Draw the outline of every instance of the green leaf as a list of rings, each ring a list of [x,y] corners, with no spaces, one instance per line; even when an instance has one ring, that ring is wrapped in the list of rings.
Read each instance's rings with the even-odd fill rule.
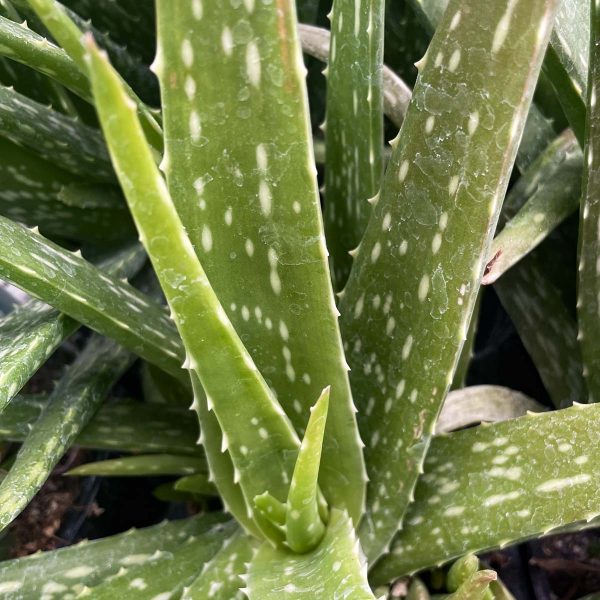
[[[104,599],[127,598],[127,600],[139,600],[179,598],[183,588],[191,583],[205,564],[212,559],[227,539],[234,535],[238,528],[234,522],[218,523],[198,536],[192,536],[171,552],[160,552],[139,564],[133,562],[102,583],[82,591],[81,597],[88,596],[100,600]]]
[[[502,421],[522,416],[530,412],[544,412],[547,408],[517,391],[499,386],[487,385],[477,385],[453,391],[448,394],[436,423],[436,433],[445,433],[480,423]]]
[[[592,42],[590,48],[590,65],[588,89],[584,179],[583,184],[584,191],[581,203],[579,238],[580,256],[579,260],[577,313],[579,326],[578,340],[580,345],[583,363],[583,372],[587,382],[590,402],[600,401],[600,353],[598,343],[600,300],[600,241],[598,237],[598,224],[600,217],[600,170],[599,166],[600,146],[600,111],[596,102],[600,79],[600,49],[598,45],[600,38],[600,9],[595,1],[592,1]]]
[[[238,483],[250,510],[254,497],[268,490],[283,501],[287,496],[293,464],[300,444],[291,424],[264,380],[237,334],[214,292],[189,240],[146,143],[134,109],[123,91],[119,80],[107,61],[90,41],[90,72],[99,115],[115,167],[122,184],[141,238],[152,261],[187,351],[186,367],[201,383],[206,393],[206,400],[197,398],[196,408],[201,401],[216,418],[222,432],[222,447],[205,446],[209,465],[216,451],[222,453],[227,449],[234,467],[234,484]],[[214,421],[207,421],[199,410],[202,433],[215,430]],[[277,535],[265,520],[256,515],[256,520],[268,535]],[[229,502],[230,486],[224,490],[215,474],[215,481],[225,500]],[[235,514],[243,523],[253,516],[249,509],[246,514]],[[232,496],[237,504],[240,498],[236,494]]]
[[[217,553],[213,559],[206,563],[201,574],[194,580],[190,586],[184,589],[181,600],[205,600],[209,598],[213,600],[242,600],[246,597],[240,590],[244,583],[242,577],[246,573],[247,565],[251,560],[258,546],[252,539],[238,532],[227,540],[223,548]]]
[[[474,553],[520,541],[529,537],[539,536],[554,529],[577,521],[590,520],[599,514],[596,491],[600,465],[596,452],[600,419],[600,406],[577,405],[572,408],[531,415],[487,426],[482,426],[435,437],[425,463],[425,473],[419,480],[414,501],[407,514],[406,527],[395,539],[391,552],[376,565],[372,575],[372,584],[384,583],[402,575],[435,565],[467,553]]]
[[[89,87],[86,77],[64,51],[28,28],[13,21],[0,16],[0,54],[23,64],[52,78],[84,99],[91,99]]]
[[[0,257],[0,277],[10,282],[102,334],[115,339],[135,353],[177,377],[182,379],[185,375],[181,369],[183,354],[181,344],[172,323],[163,309],[130,285],[106,274],[80,257],[5,218],[0,217],[0,248],[4,249]]]
[[[198,457],[164,454],[153,454],[120,458],[94,462],[81,465],[70,470],[65,474],[75,476],[123,476],[127,477],[136,476],[183,475],[190,475],[197,472],[205,472],[207,467],[205,459]]]
[[[3,135],[15,142],[23,145],[36,152],[46,160],[77,175],[83,176],[95,181],[112,182],[114,178],[104,143],[98,131],[36,102],[4,86],[0,86],[0,125]]]
[[[448,600],[485,600],[491,583],[497,580],[497,574],[491,570],[481,570],[469,576],[467,580],[462,583],[458,589],[451,594],[445,597]]]
[[[579,142],[583,146],[585,119],[585,102],[588,67],[590,32],[590,1],[562,0],[555,21],[549,49],[544,64],[544,70],[556,92],[557,96],[564,111]]]
[[[312,550],[321,540],[325,531],[325,527],[319,511],[319,498],[318,479],[325,429],[329,407],[330,389],[326,388],[311,411],[310,417],[294,469],[287,501],[287,508],[285,528],[287,545],[295,552],[302,553]]]
[[[38,301],[33,300],[22,305],[0,320],[0,413],[37,370],[66,338],[79,328],[79,323]],[[99,268],[117,277],[131,277],[140,269],[145,261],[145,255],[139,244],[120,251],[99,265]]]
[[[383,65],[382,75],[383,85],[383,103],[385,115],[398,127],[402,125],[411,96],[411,90],[404,82],[390,67]],[[298,33],[302,48],[305,53],[323,62],[327,62],[329,57],[330,41],[330,32],[323,28],[299,23],[298,28]]]
[[[460,389],[466,386],[467,377],[474,352],[475,345],[479,322],[483,292],[480,288],[476,301],[471,318],[465,341],[461,350],[457,365],[454,374],[450,390]]]
[[[175,482],[174,487],[175,491],[191,493],[193,495],[218,496],[218,493],[213,483],[211,483],[208,476],[204,473],[186,476],[179,479]]]
[[[581,192],[581,179],[583,164],[583,157],[577,141],[570,130],[566,130],[536,160],[511,190],[505,202],[508,207],[521,207],[518,211],[506,224],[500,233],[495,237],[489,253],[489,258],[482,284],[491,284],[537,246],[565,219],[577,209]]]
[[[185,409],[175,406],[158,406],[129,401],[120,402],[103,405],[77,438],[75,443],[81,447],[127,452],[192,454],[197,455],[199,451],[196,441],[198,434],[197,420]],[[38,418],[47,402],[43,397],[25,397],[17,397],[4,411],[0,416],[0,440],[23,441]]]
[[[300,435],[307,424],[311,404],[325,386],[331,385],[331,402],[319,481],[326,499],[335,506],[347,508],[355,521],[360,517],[364,501],[364,468],[326,258],[305,94],[304,74],[292,2],[234,4],[204,3],[201,13],[192,3],[178,3],[162,0],[157,3],[159,52],[156,64],[163,97],[166,158],[163,164],[172,199],[216,294],[255,363]],[[266,486],[257,493],[269,490],[282,502],[288,497]],[[203,434],[210,436],[210,430],[203,426]]]
[[[0,528],[4,528],[20,513],[46,480],[55,466],[81,430],[94,414],[110,389],[132,362],[132,356],[112,341],[94,336],[72,366],[62,377],[36,423],[22,444],[14,464],[0,484]]]
[[[22,558],[0,562],[0,580],[4,586],[4,600],[16,600],[24,598],[42,598],[45,594],[65,597],[58,594],[78,594],[84,585],[95,586],[124,567],[142,563],[150,559],[156,552],[167,553],[172,552],[187,540],[209,534],[221,539],[226,535],[226,531],[215,531],[215,525],[225,521],[224,515],[217,513],[184,520],[167,522],[140,530],[130,530],[124,533],[91,542],[87,541],[51,552],[43,552]]]
[[[365,551],[371,562],[384,552],[409,504],[445,393],[451,383],[476,298],[487,255],[549,35],[555,7],[554,0],[529,0],[508,6],[497,2],[481,13],[476,2],[451,1],[424,59],[410,106],[386,172],[382,188],[340,304],[344,337],[350,364],[353,391],[362,402],[359,416],[369,474],[368,509],[359,533]],[[481,73],[494,73],[482,79]]]
[[[53,36],[77,65],[82,73],[87,74],[87,68],[85,62],[86,51],[82,41],[83,34],[67,13],[66,9],[56,0],[26,0]],[[145,105],[124,81],[124,86],[129,98],[134,102],[142,120],[145,132],[151,144],[158,149],[162,149],[162,140],[161,129],[150,109]]]
[[[462,584],[466,582],[469,578],[477,573],[479,569],[479,560],[474,554],[469,554],[458,559],[450,568],[447,575],[446,586],[450,592],[454,592],[458,590]]]
[[[543,246],[522,260],[515,268],[508,271],[496,282],[494,287],[502,304],[514,324],[527,351],[532,358],[548,393],[556,407],[566,407],[579,400],[587,398],[587,394],[577,337],[577,326],[563,299],[560,289],[552,282],[544,271],[544,267],[548,264],[555,265],[555,257]]]
[[[44,235],[102,246],[113,246],[133,237],[135,231],[128,212],[122,208],[117,209],[91,208],[82,209],[57,201],[62,189],[73,184],[74,176],[43,160],[33,152],[6,139],[0,138],[0,180],[2,184],[0,191],[0,215],[30,226],[38,226]]]
[[[383,92],[382,81],[384,14],[384,0],[334,0],[331,16],[331,39],[327,72],[325,202],[324,219],[329,251],[332,275],[337,288],[342,288],[347,280],[352,263],[350,252],[357,247],[364,233],[370,214],[369,200],[379,192],[383,166],[382,154],[383,140]]]
[[[264,543],[251,561],[245,592],[250,600],[302,600],[306,598],[344,598],[350,600],[371,600],[375,598],[371,592],[366,579],[366,565],[362,563],[358,543],[349,516],[333,508],[325,536],[317,548],[307,554],[296,555],[284,550],[279,550]]]

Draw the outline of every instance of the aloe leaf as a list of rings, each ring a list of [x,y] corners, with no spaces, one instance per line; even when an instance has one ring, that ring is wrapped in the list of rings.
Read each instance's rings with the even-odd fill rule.
[[[346,598],[350,600],[371,600],[375,598],[371,592],[366,579],[366,565],[361,561],[359,545],[354,532],[351,519],[343,512],[333,508],[325,536],[318,547],[309,553],[298,555],[274,548],[264,542],[250,564],[245,592],[249,600],[292,600],[309,598]]]
[[[199,570],[210,560],[223,544],[237,529],[237,525],[232,522],[227,523],[217,523],[198,536],[191,536],[171,552],[159,552],[138,564],[134,562],[124,567],[117,573],[98,585],[88,587],[81,592],[81,597],[90,597],[98,600],[120,598],[147,600],[157,598],[166,600],[179,597],[184,587],[193,581]]]
[[[110,389],[132,362],[132,356],[113,342],[99,337],[93,337],[71,368],[64,374],[30,433],[22,444],[14,464],[0,485],[0,527],[4,528],[19,514],[43,484],[64,453],[75,440],[78,434],[96,411]]]
[[[11,20],[0,16],[0,54],[25,65],[55,80],[86,100],[91,98],[89,84],[85,76],[69,56],[61,49],[28,28]]]
[[[461,584],[459,588],[451,594],[445,597],[448,600],[484,600],[488,598],[487,594],[490,588],[491,583],[497,580],[497,574],[491,570],[481,570],[469,576],[469,578]]]
[[[363,402],[359,416],[369,474],[368,510],[360,529],[361,542],[371,562],[384,552],[410,501],[438,413],[452,378],[473,310],[487,254],[516,153],[554,15],[555,1],[523,1],[507,12],[504,4],[496,4],[482,14],[473,3],[452,1],[429,48],[377,202],[341,301],[342,328],[349,358],[353,391]],[[480,73],[495,73],[482,80]]]
[[[577,209],[581,192],[581,177],[583,165],[583,158],[579,145],[572,132],[568,130],[556,139],[523,175],[508,195],[506,202],[508,206],[521,205],[520,209],[506,224],[500,233],[495,237],[489,253],[489,260],[482,283],[487,284],[493,283],[514,265],[543,241],[562,221]]]
[[[199,450],[195,443],[198,436],[197,420],[191,416],[188,410],[175,406],[156,406],[127,401],[103,405],[78,436],[75,443],[81,447],[127,452],[189,454],[197,455]],[[47,402],[44,398],[26,396],[15,399],[0,416],[0,440],[23,441],[38,418]]]
[[[462,584],[466,582],[471,576],[476,574],[479,570],[479,560],[474,554],[469,554],[460,558],[452,564],[447,574],[446,581],[446,587],[450,592],[454,592],[458,590]]]
[[[595,490],[600,464],[595,451],[598,441],[596,422],[600,420],[600,407],[593,405],[576,405],[569,409],[529,415],[512,420],[435,437],[425,463],[425,474],[420,478],[413,503],[407,513],[406,528],[395,539],[391,553],[375,566],[371,583],[383,583],[399,576],[441,563],[466,553],[474,553],[541,535],[561,526],[594,518],[599,513]]]
[[[566,407],[579,400],[587,398],[586,384],[584,379],[580,350],[577,340],[577,327],[573,318],[566,306],[560,291],[546,275],[543,267],[547,264],[553,264],[547,253],[541,255],[534,251],[521,261],[517,267],[508,271],[496,282],[494,286],[502,304],[513,322],[527,351],[533,359],[544,385],[556,407]]]
[[[129,52],[140,57],[145,63],[150,63],[154,52],[155,36],[155,11],[154,2],[141,2],[137,0],[120,0],[116,3],[112,0],[64,0],[63,4],[79,14],[83,18],[91,20],[95,27],[103,31],[110,31],[111,36],[120,44],[127,46]]]
[[[42,237],[0,216],[0,277],[8,281],[53,306],[71,317],[109,337],[113,337],[133,352],[179,378],[184,375],[181,369],[183,354],[179,338],[164,310],[130,285],[104,273],[90,263]]]
[[[592,3],[588,1],[581,2],[577,0],[562,0],[557,13],[549,49],[544,65],[544,70],[554,88],[565,113],[579,142],[583,146],[585,123],[585,101],[587,82],[590,33],[590,7]]]
[[[579,238],[580,253],[579,262],[577,311],[579,327],[579,340],[584,368],[583,372],[587,382],[589,401],[596,402],[600,399],[600,353],[598,349],[598,342],[600,298],[598,294],[600,287],[600,242],[598,238],[598,224],[600,217],[600,195],[598,188],[600,181],[600,172],[598,165],[600,150],[599,132],[600,128],[600,111],[596,103],[596,97],[600,80],[600,51],[598,44],[600,37],[600,9],[596,2],[592,2],[592,37],[590,49],[590,66],[587,105],[587,116],[585,144],[585,162],[583,186],[584,190],[581,203]]]
[[[355,249],[362,237],[370,215],[370,207],[367,200],[373,198],[379,190],[382,173],[383,121],[383,95],[382,82],[384,1],[334,0],[331,15],[331,33],[329,59],[327,70],[325,203],[324,218],[329,251],[332,275],[337,288],[342,288],[347,279],[352,263],[350,252]]]
[[[515,162],[520,172],[524,174],[532,164],[546,149],[555,139],[555,132],[551,123],[537,107],[535,104],[532,104],[529,112],[521,141]]]
[[[181,600],[204,600],[208,598],[212,600],[243,600],[245,597],[239,589],[245,586],[242,577],[246,572],[247,565],[251,560],[256,550],[257,544],[250,538],[238,532],[227,540],[223,548],[208,562],[204,566],[202,573],[194,580],[190,586],[184,589]]]
[[[483,293],[481,289],[478,294],[471,318],[465,341],[461,350],[457,365],[454,374],[450,390],[460,389],[466,386],[467,377],[473,356],[478,328],[481,305]]]
[[[477,385],[450,392],[447,396],[436,424],[436,433],[445,433],[475,424],[487,422],[498,422],[522,416],[530,412],[544,412],[547,408],[517,391],[499,386],[485,385]]]
[[[214,485],[205,473],[200,473],[198,474],[190,475],[179,478],[174,485],[174,490],[180,492],[186,492],[193,495],[218,496],[218,493]]]
[[[4,136],[37,152],[46,160],[77,175],[83,176],[96,181],[113,181],[114,179],[104,144],[98,131],[57,112],[52,109],[35,102],[7,87],[0,86],[0,126]]]
[[[383,93],[384,114],[398,127],[402,125],[411,96],[411,91],[401,78],[397,76],[393,70],[384,64],[382,71]],[[323,28],[301,23],[298,27],[298,33],[302,48],[305,53],[323,62],[328,62],[331,36],[329,31]]]
[[[408,591],[408,595],[406,596],[406,600],[430,600],[429,592],[427,586],[418,578],[414,578],[411,583]]]
[[[329,404],[330,389],[326,388],[311,411],[309,420],[294,469],[287,501],[287,508],[285,528],[287,545],[295,552],[303,553],[313,549],[321,540],[326,529],[319,513],[318,488],[318,477]]]
[[[299,434],[305,429],[311,404],[325,386],[331,385],[331,401],[319,480],[327,501],[339,507],[347,507],[353,519],[359,519],[364,501],[364,468],[326,258],[304,86],[304,75],[292,1],[226,5],[203,2],[203,12],[197,11],[192,3],[157,2],[159,48],[155,68],[159,76],[163,98],[166,158],[163,167],[178,212],[218,298],[256,364]],[[235,130],[237,135],[224,137],[223,114],[227,114],[226,129]],[[269,489],[282,503],[288,497]],[[210,435],[210,429],[203,426],[203,435]],[[252,300],[246,294],[252,288]]]
[[[65,339],[79,328],[79,323],[63,314],[40,302],[33,300],[19,307],[7,316],[0,319],[0,413],[24,385],[60,344]],[[99,265],[101,269],[117,277],[129,277],[135,275],[145,260],[145,255],[139,245],[121,251]]]
[[[112,459],[83,464],[68,471],[66,475],[79,476],[134,476],[184,475],[206,471],[206,461],[201,457],[161,454],[153,454]]]
[[[117,572],[120,568],[145,562],[158,551],[164,553],[171,552],[191,537],[198,537],[208,532],[215,533],[214,526],[226,520],[220,513],[213,513],[201,517],[169,522],[138,530],[130,530],[124,533],[91,542],[87,541],[54,551],[37,553],[23,558],[0,562],[0,581],[5,584],[12,581],[11,593],[5,592],[4,599],[9,600],[19,600],[29,598],[40,598],[46,595],[77,594],[84,585],[93,586]]]
[[[122,182],[127,199],[142,240],[152,261],[188,353],[185,365],[201,382],[207,396],[206,407],[214,413],[223,434],[223,451],[227,450],[234,466],[234,483],[238,482],[249,509],[255,496],[268,490],[281,499],[286,499],[294,459],[298,451],[299,442],[291,424],[264,380],[237,334],[214,292],[189,240],[144,138],[137,116],[122,88],[119,80],[107,61],[90,41],[90,72],[99,115],[117,173]],[[210,426],[199,411],[201,427]],[[250,423],[250,427],[237,427],[238,423]],[[157,230],[161,230],[161,237],[154,237]],[[251,514],[250,510],[242,519],[247,520]],[[265,522],[260,525],[269,530]]]
[[[99,207],[82,209],[74,206],[68,206],[57,200],[62,188],[72,184],[75,176],[45,161],[31,151],[6,139],[0,138],[0,179],[2,183],[0,190],[0,215],[30,226],[38,226],[45,235],[103,246],[113,246],[133,237],[135,230],[127,211],[122,208],[103,208]]]
[[[53,36],[77,65],[81,72],[87,74],[87,68],[85,62],[86,51],[82,42],[83,33],[68,15],[65,7],[55,0],[26,0]],[[162,149],[162,138],[160,126],[152,112],[139,98],[127,84],[123,82],[129,98],[134,102],[142,120],[145,133],[148,137],[149,142],[157,149]]]

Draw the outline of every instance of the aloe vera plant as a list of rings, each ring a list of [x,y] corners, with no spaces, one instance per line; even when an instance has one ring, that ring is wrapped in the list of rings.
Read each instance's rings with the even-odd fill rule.
[[[408,598],[430,598],[427,586],[415,574],[452,562],[442,578],[447,599],[510,598],[495,572],[482,566],[475,554],[598,518],[598,443],[597,370],[598,256],[597,169],[598,7],[556,0],[415,0],[386,5],[382,0],[238,0],[222,3],[205,0],[0,0],[0,277],[34,297],[0,317],[0,437],[10,455],[0,468],[0,527],[6,530],[42,486],[70,446],[120,453],[69,468],[68,477],[169,477],[154,493],[159,499],[183,499],[205,514],[0,564],[0,598],[296,599],[385,598],[397,577],[412,576]],[[486,317],[484,286],[493,285],[540,374],[554,408],[490,380],[466,388],[479,322]],[[79,327],[83,347],[49,392],[32,396],[27,383]],[[546,262],[575,253],[572,231],[580,195],[579,280],[569,266],[554,274]],[[303,54],[325,64],[325,78],[306,77]],[[110,391],[127,370],[127,397]],[[394,134],[388,150],[384,131]]]

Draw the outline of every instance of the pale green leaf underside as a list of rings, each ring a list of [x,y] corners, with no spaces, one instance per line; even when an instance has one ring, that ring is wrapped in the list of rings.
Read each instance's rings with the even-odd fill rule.
[[[273,3],[203,3],[200,11],[194,3],[175,3],[165,0],[157,2],[159,50],[156,65],[163,95],[166,156],[163,165],[173,200],[210,281],[227,314],[255,362],[300,435],[306,426],[310,407],[323,388],[331,384],[331,401],[319,483],[331,504],[347,508],[354,519],[360,518],[364,497],[364,468],[326,258],[308,119],[302,56],[297,38],[294,6],[290,0]],[[204,427],[206,437],[213,433]]]
[[[68,471],[66,475],[89,476],[123,476],[127,477],[136,476],[185,475],[189,475],[199,472],[206,472],[206,460],[201,457],[186,456],[167,454],[154,454],[119,458],[83,464]]]
[[[449,432],[480,423],[497,422],[523,416],[528,412],[542,412],[548,409],[544,406],[521,393],[504,387],[489,385],[477,385],[450,392],[446,398],[440,414],[436,422],[436,434]]]
[[[395,539],[391,553],[374,568],[373,582],[382,583],[404,574],[432,566],[469,552],[477,552],[541,535],[551,530],[574,522],[592,519],[598,515],[597,488],[600,466],[597,450],[600,437],[600,406],[577,405],[572,408],[522,417],[513,420],[435,437],[425,462],[425,474],[419,479],[414,502],[407,513],[404,530]]]
[[[361,563],[359,547],[350,519],[341,511],[333,509],[325,535],[320,545],[308,554],[296,555],[263,544],[251,562],[247,581],[246,594],[250,600],[304,600],[308,598],[321,598],[325,599],[342,598],[349,600],[375,600],[366,579],[366,565]]]
[[[412,494],[439,410],[449,386],[466,333],[493,234],[550,31],[555,1],[531,0],[508,6],[499,2],[479,11],[479,2],[452,1],[426,54],[406,117],[385,176],[380,199],[376,203],[340,305],[343,329],[354,394],[361,399],[359,422],[364,442],[369,475],[368,510],[359,532],[363,546],[371,561],[381,554],[397,529]],[[480,73],[494,73],[483,79]]]
[[[13,591],[3,593],[3,600],[27,600],[33,598],[40,598],[45,594],[60,594],[62,598],[67,594],[78,594],[84,585],[93,586],[125,567],[144,563],[157,552],[170,553],[191,537],[197,537],[207,533],[215,534],[214,525],[226,521],[223,515],[215,513],[210,515],[180,521],[164,522],[158,525],[139,530],[131,530],[121,534],[90,542],[86,541],[56,551],[39,553],[23,558],[0,562],[0,581]],[[9,581],[14,585],[8,586]]]

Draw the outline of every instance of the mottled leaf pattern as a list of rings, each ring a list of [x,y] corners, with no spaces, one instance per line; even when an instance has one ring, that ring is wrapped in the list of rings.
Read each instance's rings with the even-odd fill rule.
[[[355,536],[351,521],[347,515],[339,510],[333,509],[328,527],[321,543],[317,548],[307,554],[297,555],[263,544],[251,562],[245,592],[249,600],[302,600],[306,598],[346,598],[353,600],[375,600],[366,580],[366,564],[362,563],[358,541]]]
[[[112,337],[137,354],[178,377],[182,377],[181,365],[183,358],[181,343],[171,322],[163,309],[130,285],[106,274],[89,262],[15,223],[0,216],[0,276],[75,319],[107,336]]]
[[[160,0],[157,5],[159,49],[155,67],[162,85],[166,155],[163,164],[172,198],[218,298],[256,364],[300,435],[306,426],[310,407],[323,388],[331,385],[331,400],[319,482],[327,499],[338,507],[347,507],[354,520],[360,517],[364,500],[364,476],[362,458],[328,270],[309,132],[302,59],[297,38],[293,3],[288,0],[226,4],[203,2],[176,3]],[[208,436],[212,433],[204,426],[203,433]]]
[[[413,503],[407,514],[405,530],[399,534],[394,542],[391,554],[383,558],[372,574],[372,583],[388,581],[403,574],[432,566],[463,554],[501,546],[544,533],[565,524],[592,519],[599,514],[596,490],[600,467],[596,450],[600,433],[596,424],[600,417],[600,406],[577,405],[572,408],[522,417],[509,421],[435,437],[425,463],[425,474],[420,478]]]
[[[215,475],[215,482],[227,502],[230,495],[238,504],[240,489],[246,501],[246,515],[236,510],[236,517],[259,525],[267,537],[278,539],[278,533],[260,514],[251,512],[254,497],[268,491],[283,501],[287,496],[293,465],[300,443],[290,422],[260,373],[231,323],[213,290],[188,238],[146,142],[135,110],[125,93],[115,72],[90,40],[90,73],[99,115],[115,167],[143,242],[155,269],[187,351],[184,367],[192,373],[194,384],[201,382],[207,398],[197,395],[194,405],[199,412],[201,426],[205,438],[214,427],[214,420],[205,419],[206,412],[212,412],[222,433],[222,445],[220,449],[211,444],[204,444],[209,462],[227,451],[233,465],[233,484],[240,488],[220,485],[222,480]],[[236,426],[241,422],[251,426],[243,428]]]
[[[512,5],[495,4],[482,13],[476,3],[452,1],[439,27],[425,58],[404,123],[385,176],[384,183],[341,300],[342,326],[355,394],[361,401],[359,416],[369,473],[368,511],[362,523],[361,538],[366,554],[372,560],[384,552],[410,500],[441,404],[449,386],[467,330],[484,265],[550,31],[555,3],[535,0]],[[482,80],[481,72],[495,74]]]
[[[578,307],[579,339],[590,402],[600,402],[600,352],[599,348],[600,282],[600,171],[598,164],[600,153],[600,111],[596,101],[600,82],[600,7],[596,0],[592,0],[592,41],[590,53],[590,67],[587,104],[586,155],[580,225],[580,247],[578,297]]]
[[[67,337],[79,327],[79,323],[41,302],[33,300],[21,306],[0,321],[0,412],[60,344]],[[139,270],[145,260],[145,256],[139,245],[119,252],[99,266],[108,273],[118,277],[131,277]]]
[[[127,452],[197,454],[199,450],[196,444],[198,434],[197,419],[186,409],[177,407],[153,406],[130,401],[103,405],[85,428],[77,436],[75,443],[81,447]],[[23,441],[48,401],[42,397],[17,397],[0,416],[0,440]]]
[[[192,582],[190,586],[184,589],[181,600],[204,600],[208,598],[212,600],[243,600],[246,596],[240,591],[244,586],[242,576],[246,574],[247,565],[251,560],[258,546],[255,541],[241,533],[237,533],[227,540],[224,546],[210,561],[205,564],[201,574]]]
[[[75,440],[79,432],[91,418],[114,384],[132,362],[132,356],[113,342],[97,336],[91,339],[74,364],[65,372],[31,431],[25,439],[9,472],[0,484],[0,528],[4,529],[22,510],[44,483],[64,453]]]
[[[494,240],[489,253],[489,260],[482,284],[493,283],[524,256],[543,241],[562,221],[577,209],[581,192],[581,179],[583,164],[583,157],[578,144],[571,131],[567,130],[548,147],[522,176],[509,194],[505,202],[508,208],[520,206],[518,211],[507,223]]]
[[[384,0],[334,0],[331,15],[331,33],[329,59],[327,70],[326,145],[325,191],[326,197],[324,216],[333,279],[337,288],[341,289],[347,280],[352,262],[351,252],[357,247],[364,233],[370,214],[370,207],[367,201],[375,196],[379,190],[382,172],[383,122],[383,97],[382,80]]]
[[[188,540],[209,534],[223,538],[228,529],[215,530],[216,525],[226,520],[219,512],[202,517],[162,523],[158,525],[138,530],[130,530],[124,533],[91,542],[87,541],[51,552],[39,553],[23,558],[0,562],[0,581],[4,586],[4,600],[25,600],[29,598],[40,598],[46,595],[66,598],[68,594],[78,595],[84,586],[95,586],[121,569],[144,563],[157,553],[166,554],[172,552]]]

